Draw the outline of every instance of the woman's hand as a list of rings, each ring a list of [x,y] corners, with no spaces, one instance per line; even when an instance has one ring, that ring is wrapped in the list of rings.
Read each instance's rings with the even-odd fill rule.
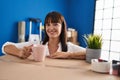
[[[58,59],[64,59],[68,58],[68,54],[65,52],[57,52],[53,54],[52,53],[49,57],[51,58]]]
[[[19,54],[20,58],[23,58],[24,59],[30,56],[32,51],[32,45],[28,46],[26,46],[22,49],[20,50]]]

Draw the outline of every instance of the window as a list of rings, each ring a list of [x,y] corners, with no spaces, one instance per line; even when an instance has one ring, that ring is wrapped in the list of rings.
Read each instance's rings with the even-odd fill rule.
[[[120,8],[120,0],[96,0],[95,16],[94,27],[94,33],[101,34],[102,34],[103,38],[103,43],[101,55],[101,58],[107,60],[120,60],[120,10],[119,12]]]

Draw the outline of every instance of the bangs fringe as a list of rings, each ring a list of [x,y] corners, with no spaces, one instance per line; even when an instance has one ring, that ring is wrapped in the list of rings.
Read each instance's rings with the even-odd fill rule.
[[[55,16],[49,15],[46,19],[45,24],[50,23],[62,23],[61,20],[62,22],[61,17],[57,16]]]

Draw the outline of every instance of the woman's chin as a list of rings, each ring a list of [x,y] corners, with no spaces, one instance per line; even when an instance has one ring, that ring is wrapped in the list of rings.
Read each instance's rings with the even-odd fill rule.
[[[58,38],[58,36],[57,36],[51,35],[53,36],[49,36],[49,38]]]

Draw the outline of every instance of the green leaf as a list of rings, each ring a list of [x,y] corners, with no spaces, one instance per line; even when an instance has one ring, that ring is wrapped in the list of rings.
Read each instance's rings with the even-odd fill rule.
[[[101,49],[102,47],[102,35],[96,34],[88,34],[83,36],[84,38],[85,43],[86,43],[88,48],[95,49]]]

